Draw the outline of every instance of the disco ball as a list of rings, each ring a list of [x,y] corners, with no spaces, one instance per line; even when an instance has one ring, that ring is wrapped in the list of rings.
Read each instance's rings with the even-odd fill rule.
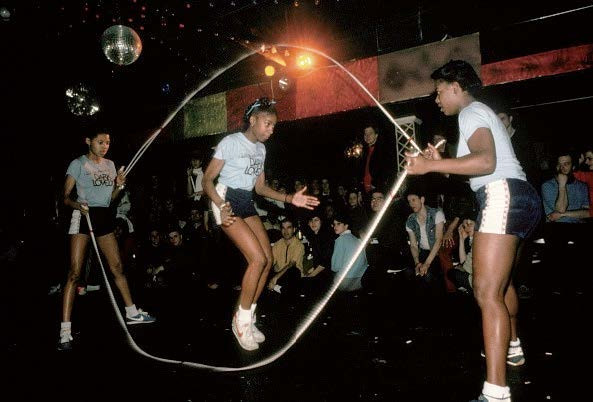
[[[138,59],[142,50],[142,43],[140,37],[132,28],[122,25],[115,25],[108,28],[103,32],[101,40],[101,45],[104,53],[108,60],[117,65],[129,65]]]
[[[91,116],[100,110],[99,103],[96,98],[94,92],[83,83],[79,83],[67,88],[65,92],[66,98],[66,103],[69,111],[78,116]]]
[[[284,91],[288,91],[290,89],[291,85],[291,81],[290,79],[286,77],[283,77],[279,79],[278,84],[280,89]]]

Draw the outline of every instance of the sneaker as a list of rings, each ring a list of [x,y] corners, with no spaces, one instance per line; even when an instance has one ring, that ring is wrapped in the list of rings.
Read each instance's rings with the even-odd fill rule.
[[[521,346],[514,347],[513,353],[509,350],[509,351],[507,355],[507,359],[506,361],[508,365],[513,366],[520,366],[524,364],[525,362],[524,354],[522,349]],[[485,358],[485,354],[484,350],[481,350],[481,356]]]
[[[86,287],[80,286],[79,285],[76,289],[77,294],[81,296],[86,295],[87,291],[86,292]]]
[[[256,350],[260,347],[253,337],[252,326],[252,322],[242,323],[237,323],[237,317],[238,313],[235,313],[232,320],[232,331],[241,347],[248,351]]]
[[[138,309],[138,314],[134,316],[126,316],[126,322],[128,325],[139,324],[148,323],[152,323],[156,321],[156,318],[147,313],[140,309]]]
[[[257,328],[255,324],[257,319],[256,318],[256,314],[253,314],[252,317],[251,331],[252,331],[253,338],[258,344],[264,342],[266,338],[264,334]]]
[[[482,394],[477,398],[479,399],[474,399],[469,402],[509,402],[511,401],[510,397],[504,398],[495,398],[490,396],[486,396]]]
[[[73,338],[70,331],[59,334],[61,335],[57,346],[58,351],[64,351],[71,350],[72,348],[72,344]]]
[[[100,290],[101,286],[99,285],[87,285],[86,288],[86,293]]]
[[[522,349],[521,346],[516,346],[518,347],[509,348],[509,352],[507,356],[507,364],[511,366],[520,366],[524,364],[525,362],[524,354]],[[511,351],[512,348],[512,353]]]

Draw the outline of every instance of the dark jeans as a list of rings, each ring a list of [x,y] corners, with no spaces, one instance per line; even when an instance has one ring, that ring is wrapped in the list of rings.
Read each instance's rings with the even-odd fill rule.
[[[427,272],[424,276],[416,275],[414,262],[412,259],[412,265],[404,271],[407,279],[414,282],[418,291],[423,292],[428,292],[434,296],[439,296],[445,292],[444,280],[438,256],[438,254],[433,260]],[[421,249],[419,255],[420,262],[425,261],[431,251]]]

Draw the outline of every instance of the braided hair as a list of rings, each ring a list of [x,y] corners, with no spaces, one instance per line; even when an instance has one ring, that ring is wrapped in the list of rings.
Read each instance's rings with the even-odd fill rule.
[[[250,123],[249,119],[253,115],[263,112],[278,115],[275,107],[276,101],[272,99],[265,97],[257,99],[247,107],[244,113],[243,120],[244,126],[244,130],[248,130]]]

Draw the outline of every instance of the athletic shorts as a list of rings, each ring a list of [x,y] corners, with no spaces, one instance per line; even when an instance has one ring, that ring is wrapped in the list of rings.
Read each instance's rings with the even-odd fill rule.
[[[479,188],[476,192],[476,196],[480,209],[476,223],[476,229],[482,233],[505,234],[515,235],[522,239],[526,238],[535,230],[542,216],[542,201],[534,188],[526,181],[515,179],[502,179],[487,184]]]
[[[232,209],[233,215],[244,219],[251,216],[257,216],[258,214],[255,208],[253,197],[253,191],[239,189],[235,189],[225,186],[224,184],[218,183],[215,188],[220,197],[224,199],[225,201],[230,203]],[[220,209],[212,201],[212,210],[217,224],[220,225],[221,223]]]
[[[97,237],[103,236],[113,232],[115,227],[115,215],[113,209],[106,207],[89,207],[89,215],[94,235]],[[86,218],[78,209],[74,209],[73,211],[68,234],[90,234]]]

